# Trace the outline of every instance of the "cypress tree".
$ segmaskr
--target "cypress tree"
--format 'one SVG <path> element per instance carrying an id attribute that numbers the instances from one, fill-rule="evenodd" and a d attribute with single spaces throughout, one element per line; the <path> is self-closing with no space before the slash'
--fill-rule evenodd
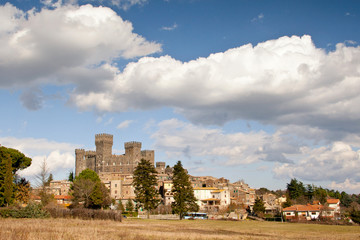
<path id="1" fill-rule="evenodd" d="M 175 202 L 172 204 L 172 208 L 175 213 L 179 214 L 180 221 L 188 211 L 192 211 L 190 212 L 198 211 L 199 207 L 196 202 L 196 198 L 195 198 L 193 189 L 190 181 L 189 176 L 186 172 L 179 160 L 174 167 L 173 176 L 173 185 L 172 190 Z"/>
<path id="2" fill-rule="evenodd" d="M 148 161 L 142 158 L 140 162 L 134 172 L 133 185 L 135 189 L 135 193 L 136 197 L 135 200 L 138 206 L 136 207 L 143 207 L 147 212 L 147 216 L 149 219 L 150 210 L 155 209 L 158 205 L 160 201 L 159 198 L 159 193 L 156 188 L 157 184 L 157 178 L 156 176 L 157 172 L 154 166 Z"/>
<path id="3" fill-rule="evenodd" d="M 12 172 L 13 172 L 12 166 L 12 162 L 9 154 L 6 154 L 4 161 L 5 161 L 4 166 L 5 167 L 4 182 L 3 186 L 4 190 L 4 202 L 5 202 L 7 206 L 13 202 L 14 195 L 13 194 L 13 176 Z"/>

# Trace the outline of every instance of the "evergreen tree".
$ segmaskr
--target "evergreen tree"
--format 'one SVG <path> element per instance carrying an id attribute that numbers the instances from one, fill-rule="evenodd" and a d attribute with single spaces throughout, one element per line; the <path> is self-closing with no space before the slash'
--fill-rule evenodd
<path id="1" fill-rule="evenodd" d="M 260 215 L 264 213 L 265 212 L 265 208 L 263 200 L 261 198 L 257 198 L 255 201 L 253 208 L 253 212 L 257 215 Z"/>
<path id="2" fill-rule="evenodd" d="M 180 221 L 184 216 L 187 212 L 195 212 L 199 210 L 199 206 L 197 205 L 196 200 L 192 186 L 190 181 L 189 176 L 186 172 L 179 160 L 174 167 L 173 174 L 173 185 L 172 190 L 175 202 L 172 204 L 172 208 L 175 213 L 179 215 Z"/>
<path id="3" fill-rule="evenodd" d="M 70 173 L 69 171 L 68 181 L 73 182 L 74 180 L 74 173 L 72 170 Z"/>
<path id="4" fill-rule="evenodd" d="M 149 219 L 150 210 L 155 209 L 158 205 L 160 201 L 159 198 L 159 193 L 156 188 L 157 184 L 157 178 L 156 176 L 157 172 L 154 166 L 148 161 L 142 158 L 140 162 L 134 172 L 133 185 L 135 189 L 136 200 L 138 207 L 142 206 L 146 211 Z"/>
<path id="5" fill-rule="evenodd" d="M 53 175 L 54 174 L 50 173 L 46 183 L 46 186 L 50 186 L 51 181 L 53 181 Z"/>
<path id="6" fill-rule="evenodd" d="M 5 164 L 5 171 L 3 189 L 4 187 L 4 202 L 7 206 L 12 203 L 14 198 L 13 189 L 14 188 L 13 183 L 12 164 L 12 162 L 9 154 L 8 153 L 4 160 Z"/>
<path id="7" fill-rule="evenodd" d="M 289 184 L 287 184 L 287 190 L 288 194 L 291 199 L 295 200 L 301 196 L 304 196 L 305 194 L 305 188 L 302 182 L 297 180 L 295 177 L 293 180 L 292 178 Z"/>
<path id="8" fill-rule="evenodd" d="M 13 181 L 17 171 L 24 169 L 30 165 L 32 160 L 17 150 L 0 146 L 0 207 L 7 205 L 13 202 L 15 197 L 14 190 L 16 191 Z"/>
<path id="9" fill-rule="evenodd" d="M 135 211 L 134 210 L 134 205 L 132 201 L 133 200 L 128 200 L 126 204 L 126 211 L 131 212 Z"/>
<path id="10" fill-rule="evenodd" d="M 101 190 L 101 182 L 96 182 L 96 183 L 92 191 L 90 196 L 91 202 L 91 208 L 96 209 L 98 209 L 102 207 L 103 202 L 104 198 L 103 193 Z"/>

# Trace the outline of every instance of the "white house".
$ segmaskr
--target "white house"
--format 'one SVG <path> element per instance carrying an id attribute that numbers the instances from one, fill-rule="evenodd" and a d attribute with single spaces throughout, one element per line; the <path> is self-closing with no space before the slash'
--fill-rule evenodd
<path id="1" fill-rule="evenodd" d="M 194 189 L 194 194 L 201 211 L 216 212 L 229 206 L 230 204 L 230 193 L 228 189 L 221 189 L 213 187 L 197 187 L 195 188 Z"/>

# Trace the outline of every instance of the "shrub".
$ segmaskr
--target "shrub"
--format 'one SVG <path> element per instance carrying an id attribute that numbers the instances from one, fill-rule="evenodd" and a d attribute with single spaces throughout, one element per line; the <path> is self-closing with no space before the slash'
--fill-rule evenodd
<path id="1" fill-rule="evenodd" d="M 50 213 L 43 209 L 43 208 L 41 204 L 34 203 L 30 203 L 24 208 L 4 208 L 0 210 L 0 216 L 5 218 L 9 217 L 16 218 L 46 218 L 50 217 Z"/>
<path id="2" fill-rule="evenodd" d="M 97 210 L 82 208 L 67 209 L 57 208 L 47 208 L 48 211 L 53 218 L 77 218 L 86 220 L 93 219 L 108 220 L 121 221 L 122 219 L 121 214 L 119 211 L 107 210 Z"/>

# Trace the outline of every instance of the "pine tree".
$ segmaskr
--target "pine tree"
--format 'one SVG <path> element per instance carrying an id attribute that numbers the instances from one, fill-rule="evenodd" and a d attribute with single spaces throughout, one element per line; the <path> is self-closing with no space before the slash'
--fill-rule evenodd
<path id="1" fill-rule="evenodd" d="M 70 173 L 69 171 L 68 181 L 73 182 L 74 180 L 74 173 L 72 170 Z"/>
<path id="2" fill-rule="evenodd" d="M 253 208 L 253 212 L 258 215 L 260 215 L 264 213 L 265 212 L 265 208 L 263 200 L 261 198 L 257 198 L 255 201 Z"/>
<path id="3" fill-rule="evenodd" d="M 148 219 L 150 214 L 150 210 L 155 209 L 158 205 L 160 201 L 159 198 L 159 193 L 156 188 L 157 184 L 157 178 L 156 176 L 157 172 L 154 166 L 148 161 L 142 158 L 140 162 L 134 172 L 133 185 L 135 189 L 135 193 L 136 197 L 135 199 L 138 206 L 136 207 L 143 207 L 146 211 L 147 209 L 147 213 Z"/>
<path id="4" fill-rule="evenodd" d="M 15 194 L 14 193 L 14 183 L 13 185 L 14 176 L 18 170 L 24 169 L 30 165 L 32 160 L 17 150 L 0 146 L 0 207 L 7 205 L 13 202 Z"/>
<path id="5" fill-rule="evenodd" d="M 186 172 L 179 160 L 174 167 L 173 174 L 173 185 L 172 190 L 175 202 L 172 204 L 172 208 L 175 213 L 179 214 L 180 221 L 184 216 L 188 212 L 195 212 L 199 210 L 199 206 L 197 205 L 196 200 L 192 186 L 190 181 L 189 176 Z"/>
<path id="6" fill-rule="evenodd" d="M 4 182 L 3 186 L 4 190 L 4 201 L 7 206 L 12 203 L 14 198 L 13 189 L 13 175 L 12 162 L 9 154 L 6 154 L 4 161 L 5 161 L 5 167 Z"/>

